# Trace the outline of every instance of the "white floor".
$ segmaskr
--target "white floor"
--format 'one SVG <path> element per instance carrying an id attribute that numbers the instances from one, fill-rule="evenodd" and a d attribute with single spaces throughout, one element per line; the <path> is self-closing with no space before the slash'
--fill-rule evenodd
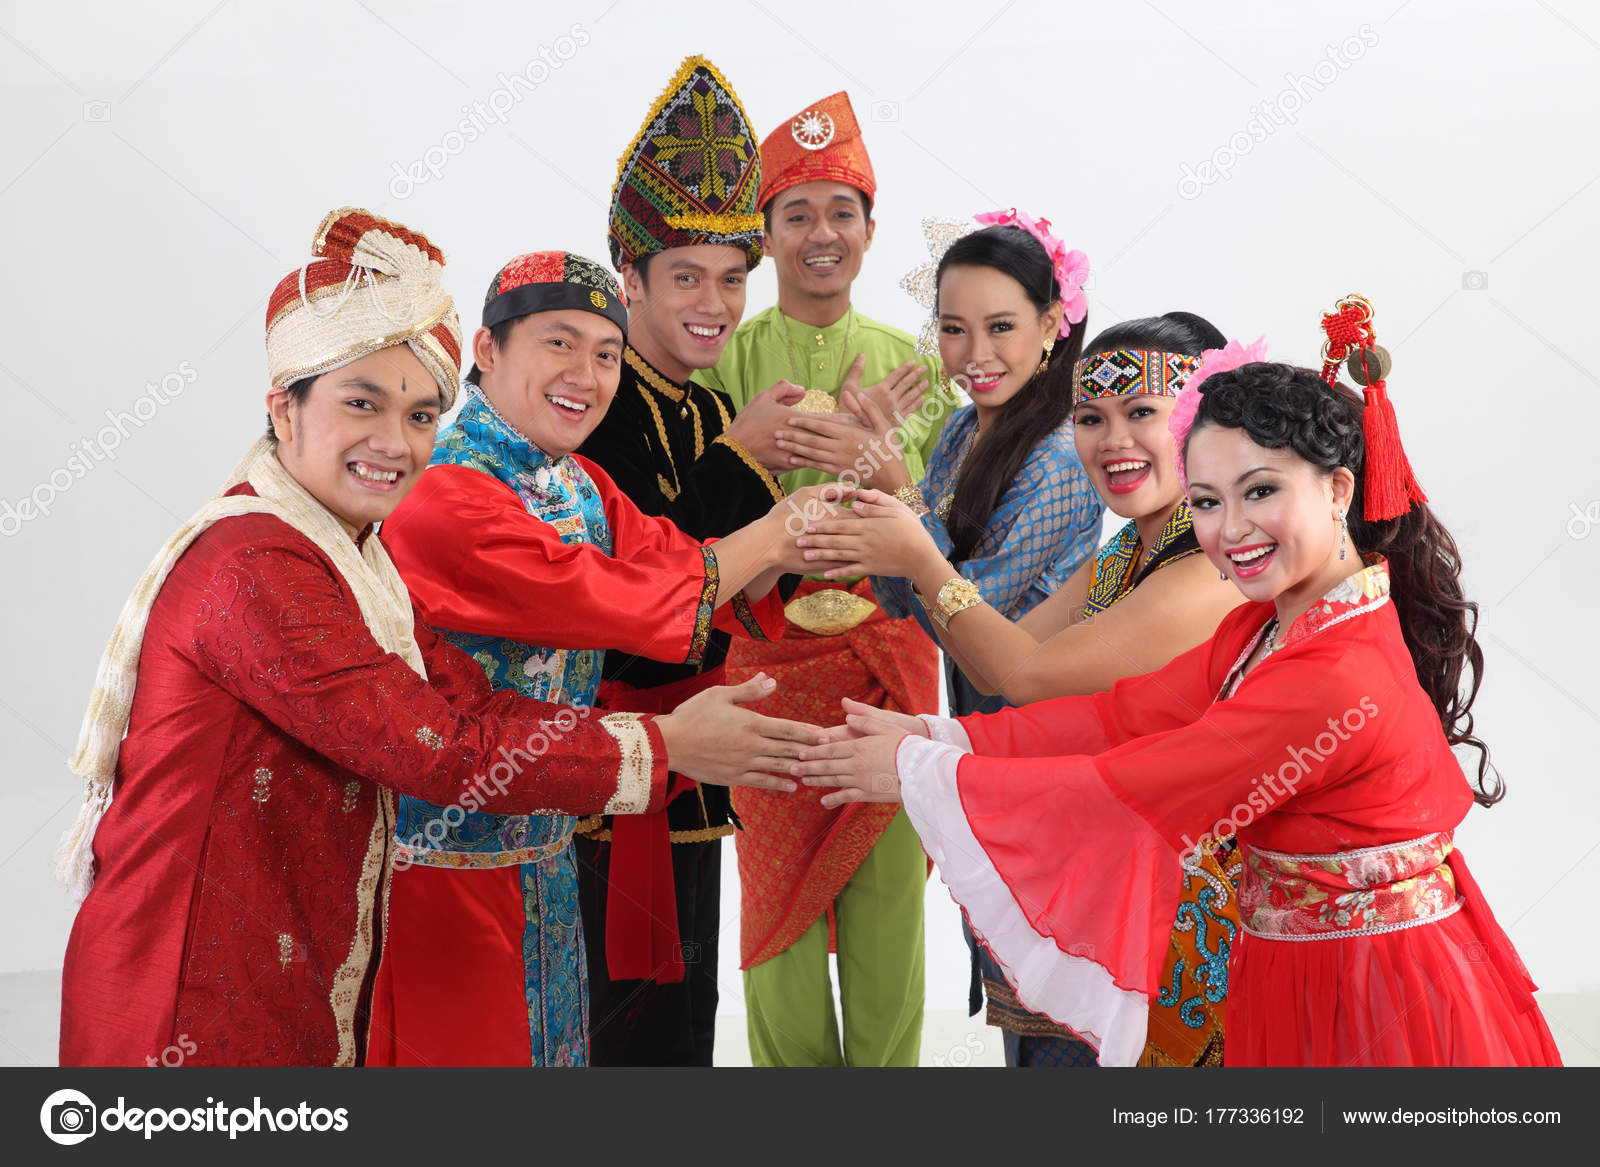
<path id="1" fill-rule="evenodd" d="M 0 974 L 0 1065 L 56 1065 L 60 983 L 59 970 Z M 1002 1066 L 1003 1050 L 998 1031 L 983 1025 L 981 1017 L 968 1019 L 961 1011 L 929 1010 L 925 1019 L 921 1065 L 932 1067 Z M 1540 1003 L 1568 1066 L 1600 1066 L 1600 993 L 1583 994 L 1540 994 Z M 743 1012 L 726 1012 L 718 1016 L 717 1065 L 750 1065 Z"/>

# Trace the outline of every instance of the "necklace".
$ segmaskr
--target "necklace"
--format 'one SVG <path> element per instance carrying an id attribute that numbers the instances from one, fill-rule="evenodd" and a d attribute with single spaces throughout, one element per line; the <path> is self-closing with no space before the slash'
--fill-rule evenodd
<path id="1" fill-rule="evenodd" d="M 965 462 L 973 447 L 978 436 L 976 425 L 964 442 L 956 458 L 951 478 L 950 488 L 942 494 L 935 505 L 934 510 L 940 519 L 947 521 L 960 475 Z"/>
<path id="2" fill-rule="evenodd" d="M 797 385 L 804 386 L 806 375 L 797 357 L 789 327 L 789 320 L 779 306 L 778 312 L 791 368 Z M 836 370 L 839 374 L 833 393 L 836 397 L 844 378 L 844 372 L 848 367 L 845 362 L 847 356 L 854 323 L 854 312 L 852 306 L 847 312 L 845 332 L 839 355 L 836 361 Z M 823 335 L 820 331 L 816 334 L 819 347 L 825 343 Z"/>
<path id="3" fill-rule="evenodd" d="M 1258 667 L 1267 658 L 1283 646 L 1278 642 L 1279 620 L 1275 615 L 1263 629 L 1262 640 L 1264 647 L 1259 658 L 1255 662 Z"/>

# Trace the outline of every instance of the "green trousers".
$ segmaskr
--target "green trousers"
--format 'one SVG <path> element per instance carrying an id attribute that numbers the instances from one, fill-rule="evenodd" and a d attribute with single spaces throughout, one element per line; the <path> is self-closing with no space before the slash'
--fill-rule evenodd
<path id="1" fill-rule="evenodd" d="M 770 960 L 743 971 L 750 1053 L 755 1066 L 916 1066 L 919 1060 L 924 1004 L 924 901 L 927 871 L 925 855 L 915 832 L 902 808 L 834 901 L 843 1031 L 842 1047 L 830 976 L 827 916 L 820 916 L 796 943 Z"/>

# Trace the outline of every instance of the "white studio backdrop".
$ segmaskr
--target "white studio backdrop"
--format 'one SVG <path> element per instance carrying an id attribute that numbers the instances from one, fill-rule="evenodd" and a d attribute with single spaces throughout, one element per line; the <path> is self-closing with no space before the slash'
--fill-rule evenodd
<path id="1" fill-rule="evenodd" d="M 619 154 L 683 56 L 706 53 L 736 86 L 762 135 L 824 94 L 850 91 L 880 183 L 877 236 L 856 289 L 859 308 L 915 333 L 919 310 L 896 282 L 925 257 L 918 220 L 1013 206 L 1050 218 L 1063 238 L 1092 257 L 1091 331 L 1127 317 L 1186 308 L 1246 340 L 1265 332 L 1279 358 L 1316 362 L 1319 313 L 1353 290 L 1375 302 L 1379 336 L 1396 358 L 1390 386 L 1418 475 L 1460 542 L 1488 665 L 1477 721 L 1511 787 L 1500 808 L 1472 813 L 1458 839 L 1539 983 L 1551 991 L 1600 990 L 1600 934 L 1590 925 L 1600 837 L 1592 743 L 1599 728 L 1600 473 L 1593 451 L 1600 158 L 1600 12 L 1581 0 L 1359 0 L 1354 4 L 1234 2 L 779 5 L 763 0 L 707 5 L 369 2 L 0 3 L 0 206 L 6 273 L 0 297 L 0 384 L 10 438 L 0 474 L 1 735 L 6 779 L 0 786 L 0 972 L 59 968 L 73 911 L 51 874 L 53 851 L 81 796 L 65 765 L 101 649 L 130 587 L 166 534 L 211 493 L 263 422 L 265 297 L 280 276 L 305 261 L 314 227 L 329 208 L 359 204 L 429 233 L 448 253 L 447 281 L 471 330 L 490 275 L 514 253 L 562 247 L 604 260 L 606 205 Z M 928 1008 L 961 1009 L 968 975 L 957 914 L 936 878 L 928 894 Z M 724 1009 L 739 1011 L 736 862 L 725 853 Z M 770 263 L 752 281 L 750 313 L 775 297 Z"/>

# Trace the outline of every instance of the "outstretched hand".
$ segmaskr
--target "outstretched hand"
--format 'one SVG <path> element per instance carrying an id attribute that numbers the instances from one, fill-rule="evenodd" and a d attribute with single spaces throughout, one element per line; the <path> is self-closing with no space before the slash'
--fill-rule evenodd
<path id="1" fill-rule="evenodd" d="M 790 467 L 810 467 L 837 476 L 852 471 L 861 482 L 891 491 L 910 483 L 897 430 L 919 404 L 927 388 L 927 368 L 918 360 L 907 361 L 871 387 L 863 388 L 860 383 L 866 359 L 864 354 L 855 357 L 839 389 L 837 412 L 789 417 L 786 428 L 776 435 L 776 445 L 788 458 Z"/>
<path id="2" fill-rule="evenodd" d="M 790 773 L 800 777 L 806 786 L 837 788 L 820 799 L 823 807 L 832 808 L 858 802 L 896 803 L 901 801 L 901 786 L 897 770 L 897 750 L 906 733 L 883 722 L 870 722 L 862 716 L 858 727 L 863 736 L 802 749 L 799 761 L 790 767 Z"/>
<path id="3" fill-rule="evenodd" d="M 755 396 L 739 411 L 725 433 L 728 438 L 738 442 L 759 463 L 770 472 L 779 473 L 791 468 L 790 457 L 777 444 L 777 431 L 786 421 L 805 392 L 803 388 L 785 380 L 781 380 Z"/>
<path id="4" fill-rule="evenodd" d="M 808 522 L 803 533 L 795 541 L 811 571 L 824 566 L 823 576 L 829 579 L 871 575 L 912 578 L 919 562 L 929 555 L 942 555 L 919 517 L 900 501 L 875 489 L 856 492 L 848 517 L 826 518 Z"/>
<path id="5" fill-rule="evenodd" d="M 904 735 L 930 736 L 926 723 L 918 716 L 879 708 L 850 698 L 843 698 L 841 704 L 846 716 L 846 723 L 824 730 L 825 741 L 830 743 L 853 740 L 876 733 L 892 732 Z"/>
<path id="6" fill-rule="evenodd" d="M 667 747 L 668 763 L 673 770 L 706 784 L 755 787 L 794 792 L 796 783 L 780 775 L 789 773 L 804 748 L 826 741 L 825 731 L 813 725 L 765 716 L 742 707 L 742 703 L 758 701 L 772 694 L 777 683 L 762 673 L 741 685 L 712 687 L 684 701 L 670 713 L 654 719 Z"/>
<path id="7" fill-rule="evenodd" d="M 881 415 L 895 424 L 901 424 L 920 403 L 928 388 L 927 366 L 915 358 L 904 362 L 875 384 L 864 387 L 860 384 L 865 364 L 865 354 L 856 357 L 841 385 L 840 404 L 855 413 L 862 423 L 871 427 L 872 423 L 858 408 L 859 403 L 846 401 L 847 394 L 870 401 Z"/>

